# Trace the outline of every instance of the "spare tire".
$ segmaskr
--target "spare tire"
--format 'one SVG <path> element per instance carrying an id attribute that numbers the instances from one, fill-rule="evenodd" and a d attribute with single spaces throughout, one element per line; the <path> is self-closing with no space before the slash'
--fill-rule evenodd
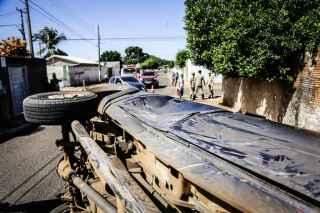
<path id="1" fill-rule="evenodd" d="M 55 92 L 41 93 L 30 96 L 23 100 L 23 104 L 24 116 L 26 121 L 32 123 L 48 125 L 57 125 L 74 120 L 75 119 L 82 120 L 88 118 L 96 111 L 97 101 L 97 95 L 91 92 L 83 91 L 69 91 L 65 92 Z"/>

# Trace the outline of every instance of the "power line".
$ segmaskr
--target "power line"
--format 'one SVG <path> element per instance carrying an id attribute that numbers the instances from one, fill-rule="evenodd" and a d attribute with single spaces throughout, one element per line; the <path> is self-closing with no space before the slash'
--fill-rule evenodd
<path id="1" fill-rule="evenodd" d="M 37 12 L 41 15 L 45 17 L 50 21 L 58 25 L 62 26 L 70 31 L 80 37 L 84 37 L 82 35 L 78 33 L 62 21 L 57 18 L 49 12 L 48 11 L 44 9 L 33 1 L 30 0 L 31 5 L 30 6 L 31 9 Z M 90 42 L 87 43 L 94 46 L 95 47 L 97 46 L 95 45 Z M 19 1 L 23 3 L 23 0 L 19 0 Z M 83 41 L 86 41 L 86 39 L 83 39 Z"/>
<path id="2" fill-rule="evenodd" d="M 16 11 L 11 11 L 1 14 L 0 15 L 1 16 L 8 16 L 16 14 Z"/>
<path id="3" fill-rule="evenodd" d="M 106 37 L 99 39 L 102 40 L 178 40 L 185 39 L 185 37 L 183 36 L 159 36 L 155 37 L 149 36 L 142 36 L 140 37 Z M 67 38 L 67 40 L 72 41 L 84 41 L 82 40 L 90 41 L 94 41 L 98 39 L 96 38 Z"/>
<path id="4" fill-rule="evenodd" d="M 74 9 L 69 7 L 67 3 L 66 5 L 65 2 L 59 2 L 59 4 L 53 4 L 52 0 L 51 3 L 51 4 L 58 9 L 59 9 L 60 12 L 63 12 L 63 10 L 67 10 L 68 11 L 67 14 L 65 13 L 62 14 L 69 16 L 71 15 L 73 18 L 77 18 L 80 23 L 85 24 L 88 28 L 89 26 L 94 27 L 93 25 L 89 24 L 87 20 L 84 17 L 78 16 L 73 12 L 74 10 Z M 93 33 L 91 34 L 94 35 L 95 38 L 95 34 Z"/>
<path id="5" fill-rule="evenodd" d="M 52 14 L 50 12 L 43 8 L 32 0 L 29 0 L 31 4 L 37 8 L 38 10 L 36 11 L 39 11 L 40 10 L 42 15 L 46 14 L 44 15 L 52 21 L 53 19 L 54 21 L 52 22 L 56 22 L 55 23 L 63 26 L 70 31 L 81 38 L 83 37 L 85 37 L 80 34 L 81 33 L 76 32 L 73 28 L 69 26 L 65 23 Z M 90 44 L 92 44 L 91 42 Z"/>
<path id="6" fill-rule="evenodd" d="M 0 27 L 18 27 L 18 25 L 16 24 L 1 24 Z"/>

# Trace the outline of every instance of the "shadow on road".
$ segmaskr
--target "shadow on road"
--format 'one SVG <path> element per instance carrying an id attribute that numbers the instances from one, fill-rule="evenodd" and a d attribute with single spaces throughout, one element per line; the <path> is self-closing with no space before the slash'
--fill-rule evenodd
<path id="1" fill-rule="evenodd" d="M 160 86 L 156 89 L 162 89 L 167 87 L 167 85 L 158 85 Z"/>
<path id="2" fill-rule="evenodd" d="M 5 212 L 12 213 L 16 212 L 31 213 L 38 212 L 45 213 L 49 212 L 56 207 L 62 203 L 61 200 L 57 199 L 52 199 L 54 200 L 48 200 L 38 201 L 27 203 L 15 205 L 11 205 L 8 203 L 0 203 L 0 212 Z"/>
<path id="3" fill-rule="evenodd" d="M 45 129 L 45 127 L 33 124 L 26 124 L 23 126 L 6 130 L 2 133 L 1 131 L 0 134 L 0 144 L 5 142 L 15 137 L 20 136 L 27 136 L 35 133 L 40 132 Z"/>

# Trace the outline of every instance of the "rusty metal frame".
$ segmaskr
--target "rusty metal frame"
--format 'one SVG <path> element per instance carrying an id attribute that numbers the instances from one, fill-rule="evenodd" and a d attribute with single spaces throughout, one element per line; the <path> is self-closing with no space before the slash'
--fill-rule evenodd
<path id="1" fill-rule="evenodd" d="M 139 213 L 146 212 L 146 209 L 142 201 L 137 198 L 129 189 L 128 183 L 126 182 L 120 174 L 121 174 L 112 164 L 112 158 L 105 153 L 99 146 L 89 135 L 84 127 L 77 120 L 72 123 L 72 129 L 75 134 L 77 139 L 87 154 L 88 158 L 96 173 L 102 182 L 110 187 L 116 196 L 117 200 L 117 206 L 118 212 L 125 212 L 125 210 L 129 210 L 133 212 Z"/>

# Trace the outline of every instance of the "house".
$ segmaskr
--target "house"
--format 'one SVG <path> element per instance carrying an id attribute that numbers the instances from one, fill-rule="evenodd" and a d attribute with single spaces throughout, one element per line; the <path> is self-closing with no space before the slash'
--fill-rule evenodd
<path id="1" fill-rule="evenodd" d="M 75 86 L 82 85 L 84 81 L 86 85 L 87 84 L 91 84 L 99 82 L 99 75 L 98 62 L 80 58 L 68 56 L 53 55 L 47 58 L 47 67 L 48 79 L 51 80 L 54 72 L 59 80 L 61 80 L 61 87 L 68 86 Z M 120 62 L 117 63 L 113 62 L 107 62 L 105 63 L 101 63 L 101 78 L 102 80 L 105 76 L 114 75 L 118 68 L 120 71 Z"/>
<path id="2" fill-rule="evenodd" d="M 120 75 L 121 65 L 120 61 L 109 61 L 107 62 L 103 62 L 103 66 L 106 71 L 105 75 L 103 76 L 109 79 L 110 77 Z"/>
<path id="3" fill-rule="evenodd" d="M 23 110 L 23 99 L 32 94 L 37 93 L 44 92 L 48 90 L 48 82 L 46 70 L 46 63 L 44 59 L 35 58 L 17 57 L 0 57 L 0 125 L 9 125 L 10 121 L 22 116 Z"/>

